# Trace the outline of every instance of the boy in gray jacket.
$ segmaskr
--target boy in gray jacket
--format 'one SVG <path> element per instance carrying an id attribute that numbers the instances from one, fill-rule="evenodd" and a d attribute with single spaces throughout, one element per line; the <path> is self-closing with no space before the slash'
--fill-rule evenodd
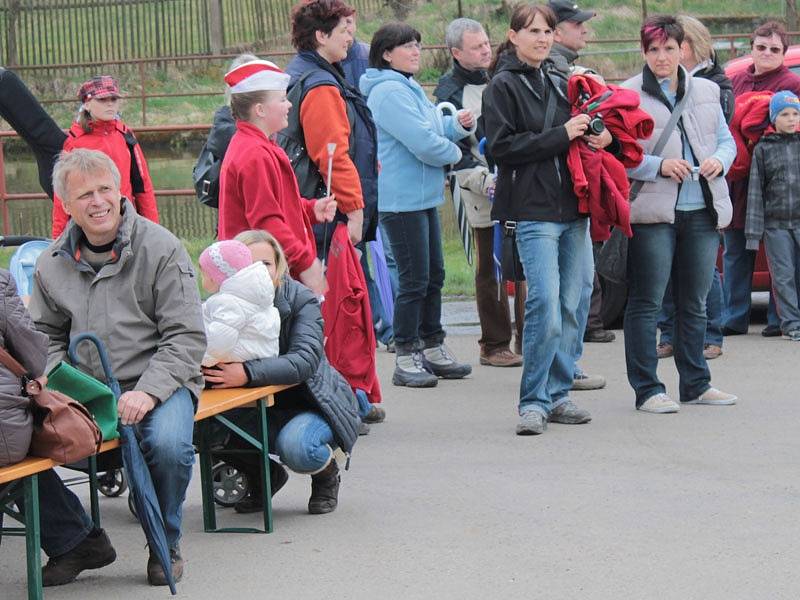
<path id="1" fill-rule="evenodd" d="M 800 123 L 800 99 L 791 91 L 779 91 L 770 100 L 770 120 L 775 128 L 775 133 L 763 137 L 754 150 L 750 175 L 745 230 L 747 250 L 756 250 L 763 235 L 783 337 L 792 341 L 800 341 L 800 132 L 796 131 Z"/>

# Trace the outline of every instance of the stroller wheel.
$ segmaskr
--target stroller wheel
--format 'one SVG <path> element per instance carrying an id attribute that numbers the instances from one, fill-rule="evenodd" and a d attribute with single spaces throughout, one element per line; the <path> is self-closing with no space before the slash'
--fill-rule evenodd
<path id="1" fill-rule="evenodd" d="M 124 471 L 123 469 L 112 469 L 98 476 L 98 488 L 101 493 L 108 497 L 117 497 L 126 491 L 128 486 Z"/>
<path id="2" fill-rule="evenodd" d="M 212 478 L 215 503 L 223 507 L 230 507 L 234 505 L 245 497 L 248 491 L 249 485 L 246 475 L 234 467 L 224 462 L 220 462 L 212 468 Z"/>

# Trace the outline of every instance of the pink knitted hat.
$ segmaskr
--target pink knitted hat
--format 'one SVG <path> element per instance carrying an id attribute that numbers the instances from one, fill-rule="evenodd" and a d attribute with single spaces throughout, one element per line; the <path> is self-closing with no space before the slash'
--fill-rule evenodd
<path id="1" fill-rule="evenodd" d="M 204 250 L 199 257 L 199 265 L 203 273 L 219 285 L 240 270 L 250 265 L 253 261 L 250 249 L 243 243 L 233 240 L 217 241 Z"/>

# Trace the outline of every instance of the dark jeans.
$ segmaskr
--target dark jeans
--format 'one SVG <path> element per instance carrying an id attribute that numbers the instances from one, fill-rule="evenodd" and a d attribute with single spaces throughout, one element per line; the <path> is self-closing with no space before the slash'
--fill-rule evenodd
<path id="1" fill-rule="evenodd" d="M 707 321 L 704 344 L 723 347 L 722 318 L 723 302 L 721 280 L 719 270 L 715 268 L 711 289 L 706 299 L 707 315 Z M 658 326 L 661 331 L 660 344 L 672 344 L 675 313 L 675 305 L 672 292 L 671 280 L 665 293 L 658 319 Z"/>
<path id="2" fill-rule="evenodd" d="M 502 277 L 499 286 L 495 273 L 495 267 L 493 255 L 494 235 L 494 227 L 472 229 L 476 252 L 476 261 L 475 282 L 477 310 L 481 329 L 479 344 L 483 353 L 488 355 L 501 350 L 509 350 L 512 337 L 512 325 L 505 282 Z M 525 300 L 524 285 L 516 282 L 516 289 L 514 303 L 514 325 L 517 345 L 521 347 L 522 335 L 524 324 Z"/>
<path id="3" fill-rule="evenodd" d="M 595 271 L 594 276 L 587 322 L 586 331 L 589 332 L 604 330 L 604 324 L 601 317 L 602 303 L 602 287 L 597 273 Z M 602 247 L 602 243 L 593 243 L 592 246 L 594 258 L 596 262 L 598 252 Z"/>
<path id="4" fill-rule="evenodd" d="M 379 216 L 381 225 L 385 228 L 397 266 L 399 277 L 399 289 L 396 297 L 393 323 L 396 347 L 398 354 L 407 354 L 425 347 L 431 347 L 441 344 L 445 336 L 441 323 L 441 293 L 445 275 L 441 241 L 441 234 L 437 208 L 421 211 L 399 212 L 381 212 Z"/>
<path id="5" fill-rule="evenodd" d="M 723 284 L 724 307 L 722 324 L 724 328 L 733 330 L 742 333 L 747 333 L 750 321 L 752 279 L 757 251 L 746 250 L 746 240 L 742 229 L 729 229 L 724 231 L 725 249 L 723 256 Z M 768 325 L 778 326 L 779 322 L 775 305 L 773 294 L 770 292 L 767 320 Z"/>
<path id="6" fill-rule="evenodd" d="M 656 331 L 657 319 L 666 288 L 671 276 L 676 309 L 673 341 L 675 362 L 679 375 L 680 401 L 686 401 L 698 397 L 710 387 L 710 374 L 707 363 L 703 355 L 706 324 L 706 299 L 711 285 L 719 240 L 714 219 L 707 210 L 688 211 L 676 211 L 675 223 L 633 225 L 634 235 L 630 242 L 628 260 L 629 293 L 624 322 L 626 363 L 629 381 L 635 392 L 637 407 L 654 394 L 665 392 L 665 387 L 657 376 Z"/>

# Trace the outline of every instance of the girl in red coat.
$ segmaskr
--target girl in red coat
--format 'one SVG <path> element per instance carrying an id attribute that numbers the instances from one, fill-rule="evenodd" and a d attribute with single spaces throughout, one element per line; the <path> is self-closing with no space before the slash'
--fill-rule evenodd
<path id="1" fill-rule="evenodd" d="M 291 274 L 319 296 L 325 293 L 326 283 L 322 265 L 317 256 L 311 223 L 332 221 L 337 208 L 333 196 L 314 200 L 300 197 L 297 180 L 286 153 L 271 139 L 272 135 L 288 125 L 288 114 L 291 104 L 285 97 L 290 77 L 269 61 L 255 60 L 232 69 L 225 77 L 231 93 L 231 112 L 236 121 L 236 131 L 225 154 L 221 169 L 218 234 L 220 240 L 230 239 L 245 230 L 264 229 L 276 238 L 285 251 Z"/>
<path id="2" fill-rule="evenodd" d="M 154 222 L 159 221 L 156 201 L 146 161 L 136 138 L 119 117 L 119 88 L 115 79 L 109 76 L 97 76 L 84 83 L 81 87 L 78 95 L 82 103 L 77 120 L 72 126 L 63 147 L 65 153 L 77 148 L 99 150 L 111 157 L 121 173 L 120 189 L 121 194 L 131 200 L 138 213 Z M 52 223 L 52 235 L 55 239 L 62 233 L 70 217 L 65 213 L 60 199 L 56 196 L 53 204 Z"/>

